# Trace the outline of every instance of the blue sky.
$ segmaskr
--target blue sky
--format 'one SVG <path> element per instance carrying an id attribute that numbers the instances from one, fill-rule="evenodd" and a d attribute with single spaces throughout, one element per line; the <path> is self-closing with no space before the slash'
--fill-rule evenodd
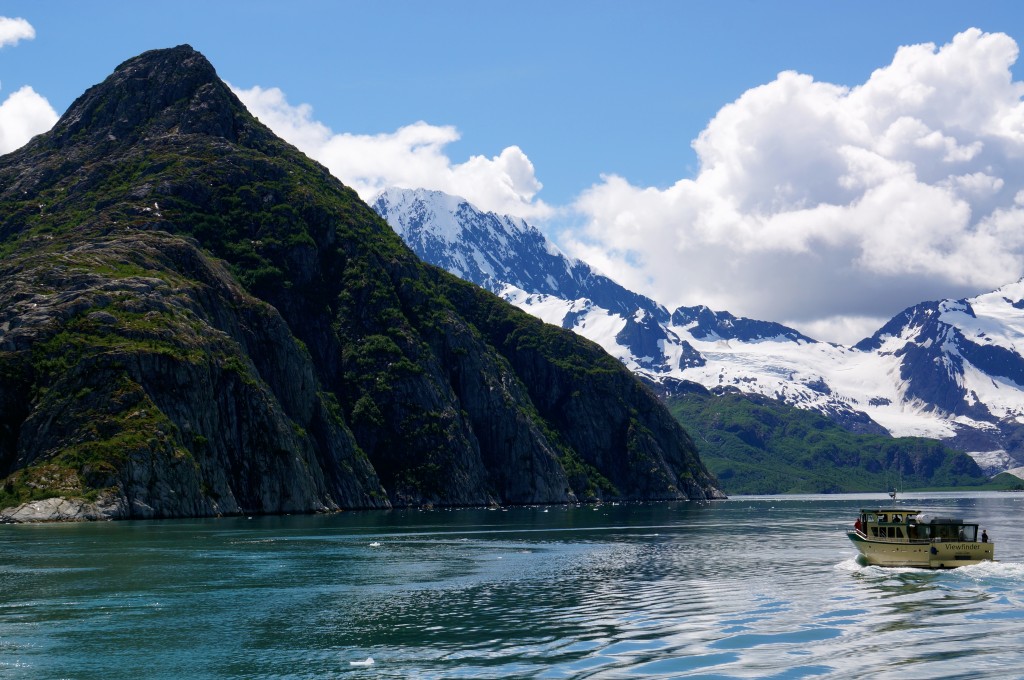
<path id="1" fill-rule="evenodd" d="M 915 301 L 983 292 L 1024 275 L 1024 243 L 1005 244 L 1012 257 L 981 253 L 984 243 L 961 244 L 961 234 L 979 232 L 983 217 L 1012 205 L 1017 179 L 997 170 L 1017 153 L 1016 147 L 997 153 L 989 113 L 984 128 L 963 130 L 970 116 L 937 119 L 916 109 L 885 122 L 862 146 L 889 163 L 915 163 L 905 202 L 938 205 L 927 188 L 963 189 L 948 206 L 960 226 L 932 225 L 927 231 L 951 229 L 932 259 L 977 257 L 963 267 L 888 260 L 878 249 L 914 249 L 921 230 L 884 242 L 865 225 L 854 235 L 837 226 L 812 234 L 805 220 L 844 220 L 842 209 L 865 205 L 867 193 L 838 197 L 835 187 L 804 191 L 835 154 L 771 187 L 772 200 L 761 185 L 738 184 L 736 162 L 775 177 L 787 173 L 762 158 L 735 157 L 722 130 L 743 102 L 756 105 L 782 132 L 759 128 L 748 137 L 765 149 L 793 135 L 786 121 L 800 126 L 799 112 L 823 101 L 817 83 L 857 91 L 877 70 L 890 68 L 900 46 L 932 44 L 934 55 L 969 28 L 980 29 L 981 38 L 965 39 L 958 60 L 982 53 L 986 35 L 1005 34 L 1003 53 L 1024 39 L 1024 9 L 1014 2 L 774 2 L 737 0 L 713 2 L 329 2 L 325 1 L 29 2 L 3 1 L 0 16 L 24 18 L 35 35 L 0 47 L 0 103 L 27 85 L 59 115 L 88 87 L 104 79 L 121 61 L 149 49 L 188 43 L 205 54 L 245 101 L 265 120 L 290 120 L 291 140 L 365 193 L 388 181 L 411 183 L 441 173 L 451 177 L 440 188 L 465 194 L 486 209 L 519 213 L 546 229 L 567 252 L 585 257 L 620 281 L 667 304 L 704 304 L 753 317 L 777 319 L 844 342 Z M 947 143 L 946 162 L 964 166 L 928 180 L 926 159 L 886 151 L 906 118 L 923 121 L 915 139 Z M 823 148 L 841 151 L 847 163 L 836 182 L 853 182 L 850 137 L 828 138 L 838 123 L 822 127 Z M 745 196 L 734 204 L 695 210 L 714 188 Z M 985 204 L 966 197 L 964 185 L 987 181 L 995 186 Z M 411 173 L 405 144 L 432 155 L 421 174 Z M 380 165 L 391 159 L 400 170 L 352 168 L 360 148 Z M 783 160 L 818 142 L 801 137 L 775 155 Z M 1001 230 L 985 232 L 988 247 L 1014 230 L 999 213 Z M 789 109 L 756 98 L 789 91 Z M 1024 72 L 1017 61 L 1004 59 L 1013 85 Z M 332 161 L 327 148 L 344 148 L 348 159 Z M 874 189 L 891 168 L 862 181 Z M 779 80 L 779 73 L 791 71 L 813 79 Z M 754 124 L 741 115 L 730 123 L 735 130 Z M 900 224 L 939 218 L 905 214 Z M 707 130 L 703 156 L 691 146 Z M 493 190 L 481 185 L 489 181 L 512 185 Z M 837 209 L 810 215 L 807 210 L 819 206 Z M 851 103 L 835 119 L 849 120 Z M 944 74 L 968 71 L 946 64 Z M 928 87 L 944 87 L 937 75 Z"/>
<path id="2" fill-rule="evenodd" d="M 239 87 L 280 87 L 292 103 L 310 103 L 317 119 L 334 130 L 368 134 L 390 131 L 417 121 L 456 126 L 462 137 L 447 150 L 458 161 L 476 153 L 492 156 L 516 144 L 535 162 L 546 202 L 563 205 L 606 173 L 620 174 L 641 185 L 665 186 L 698 169 L 690 143 L 720 108 L 750 88 L 771 81 L 779 71 L 794 70 L 837 84 L 856 85 L 889 61 L 899 45 L 926 42 L 943 43 L 970 26 L 1024 36 L 1024 8 L 1013 2 L 771 2 L 759 1 L 567 2 L 302 2 L 184 0 L 172 3 L 47 1 L 5 2 L 0 3 L 2 15 L 26 18 L 36 30 L 36 39 L 0 51 L 0 95 L 29 84 L 61 114 L 79 94 L 108 75 L 120 62 L 145 50 L 187 43 L 207 55 L 224 79 Z"/>

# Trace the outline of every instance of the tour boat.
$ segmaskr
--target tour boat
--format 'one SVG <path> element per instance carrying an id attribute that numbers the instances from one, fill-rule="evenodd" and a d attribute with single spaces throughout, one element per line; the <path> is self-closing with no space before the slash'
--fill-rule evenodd
<path id="1" fill-rule="evenodd" d="M 978 534 L 978 524 L 966 522 L 958 518 L 933 516 L 922 511 L 892 507 L 877 509 L 861 509 L 852 531 L 847 534 L 867 564 L 890 567 L 908 567 L 944 569 L 976 564 L 994 559 L 994 544 L 989 539 L 985 530 Z"/>

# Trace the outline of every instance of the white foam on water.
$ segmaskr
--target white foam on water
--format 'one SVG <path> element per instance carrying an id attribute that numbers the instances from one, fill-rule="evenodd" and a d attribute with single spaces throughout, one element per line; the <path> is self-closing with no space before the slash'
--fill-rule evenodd
<path id="1" fill-rule="evenodd" d="M 976 579 L 987 579 L 992 578 L 1019 581 L 1024 581 L 1024 563 L 1018 562 L 985 561 L 974 565 L 968 565 L 952 570 L 956 575 Z"/>
<path id="2" fill-rule="evenodd" d="M 881 566 L 864 564 L 855 556 L 841 562 L 833 566 L 835 570 L 861 574 L 879 576 L 906 573 L 932 573 L 936 571 L 932 569 L 911 567 L 885 567 Z"/>
<path id="3" fill-rule="evenodd" d="M 838 571 L 856 572 L 868 575 L 882 575 L 908 573 L 918 573 L 953 574 L 974 579 L 989 578 L 1003 578 L 1024 581 L 1024 563 L 1016 562 L 985 561 L 977 564 L 963 566 L 947 570 L 911 567 L 888 567 L 862 564 L 857 557 L 852 557 L 836 564 L 833 568 Z"/>

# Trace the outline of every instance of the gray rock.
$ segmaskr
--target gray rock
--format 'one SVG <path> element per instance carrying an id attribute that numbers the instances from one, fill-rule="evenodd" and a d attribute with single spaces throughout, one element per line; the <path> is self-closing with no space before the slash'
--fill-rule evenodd
<path id="1" fill-rule="evenodd" d="M 24 503 L 16 507 L 0 510 L 0 522 L 9 523 L 18 523 L 82 521 L 108 520 L 123 517 L 123 508 L 117 500 L 109 497 L 102 501 L 91 503 L 78 499 L 69 499 L 58 497 Z"/>

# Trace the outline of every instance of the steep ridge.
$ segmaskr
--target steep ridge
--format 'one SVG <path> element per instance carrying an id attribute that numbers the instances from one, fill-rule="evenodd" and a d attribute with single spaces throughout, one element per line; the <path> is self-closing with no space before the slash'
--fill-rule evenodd
<path id="1" fill-rule="evenodd" d="M 131 58 L 76 101 L 53 129 L 0 162 L 0 508 L 34 500 L 48 518 L 193 516 L 245 512 L 288 512 L 430 504 L 542 503 L 605 498 L 645 499 L 706 498 L 720 495 L 686 435 L 649 391 L 595 345 L 547 325 L 417 259 L 379 217 L 326 171 L 274 135 L 246 111 L 202 55 L 184 45 Z M 39 502 L 62 495 L 69 503 Z"/>
<path id="2" fill-rule="evenodd" d="M 666 395 L 690 393 L 690 382 L 721 393 L 736 392 L 766 396 L 796 407 L 817 411 L 853 433 L 932 437 L 969 454 L 990 474 L 1024 465 L 1024 360 L 1019 349 L 1024 347 L 1024 282 L 970 300 L 924 303 L 903 312 L 868 339 L 851 348 L 817 341 L 781 324 L 738 317 L 701 306 L 678 308 L 670 313 L 654 301 L 621 288 L 582 263 L 563 256 L 532 227 L 516 219 L 481 212 L 460 199 L 429 191 L 390 189 L 373 206 L 423 258 L 489 288 L 528 312 L 598 342 L 611 354 Z M 554 287 L 549 282 L 568 270 L 588 272 L 587 276 Z M 463 263 L 488 261 L 487 274 Z M 593 280 L 605 280 L 599 290 L 586 285 Z"/>
<path id="3" fill-rule="evenodd" d="M 645 308 L 667 321 L 667 311 L 648 298 L 632 292 L 594 271 L 588 264 L 566 256 L 539 231 L 519 218 L 481 212 L 461 198 L 430 190 L 405 190 L 392 188 L 380 193 L 371 207 L 385 219 L 394 218 L 393 228 L 422 259 L 496 293 L 510 285 L 524 291 L 569 299 L 586 298 L 603 307 L 620 312 L 631 312 L 637 308 Z"/>
<path id="4" fill-rule="evenodd" d="M 597 342 L 631 368 L 662 374 L 671 371 L 674 364 L 701 364 L 701 356 L 684 341 L 664 330 L 671 317 L 666 309 L 649 298 L 628 290 L 590 267 L 587 263 L 566 256 L 537 229 L 518 218 L 482 212 L 463 199 L 436 191 L 390 188 L 379 195 L 372 206 L 422 259 L 493 292 L 547 322 L 575 331 L 586 326 L 589 319 L 598 323 L 610 317 L 623 320 L 603 337 L 600 332 L 579 333 Z M 660 349 L 663 342 L 671 343 L 679 355 L 671 359 Z"/>
<path id="5" fill-rule="evenodd" d="M 994 470 L 1016 468 L 1024 459 L 1024 359 L 1024 342 L 1024 281 L 1019 281 L 991 292 L 968 299 L 927 302 L 906 309 L 868 338 L 856 345 L 856 349 L 890 358 L 903 386 L 901 396 L 904 402 L 915 404 L 924 412 L 942 417 L 948 425 L 947 442 L 961 450 L 974 451 L 979 462 Z"/>

